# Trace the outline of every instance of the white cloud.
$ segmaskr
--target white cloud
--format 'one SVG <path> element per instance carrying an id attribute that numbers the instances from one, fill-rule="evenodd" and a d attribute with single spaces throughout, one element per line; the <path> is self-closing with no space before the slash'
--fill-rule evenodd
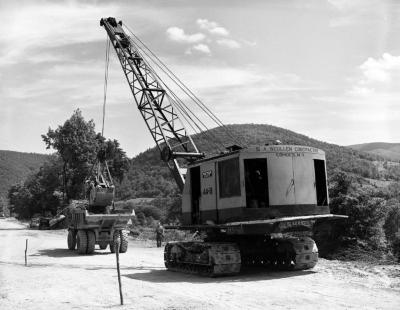
<path id="1" fill-rule="evenodd" d="M 186 52 L 185 53 L 189 55 L 192 54 L 193 51 L 195 51 L 208 55 L 212 54 L 211 53 L 211 51 L 208 45 L 200 43 L 200 44 L 195 45 L 186 50 Z"/>
<path id="2" fill-rule="evenodd" d="M 388 53 L 384 53 L 380 59 L 368 58 L 360 67 L 363 73 L 364 77 L 364 83 L 375 82 L 388 82 L 392 81 L 393 77 L 400 75 L 400 56 L 393 56 Z"/>
<path id="3" fill-rule="evenodd" d="M 205 39 L 205 35 L 201 33 L 197 33 L 189 35 L 185 33 L 183 29 L 176 27 L 171 27 L 167 29 L 167 34 L 169 38 L 170 39 L 174 41 L 186 43 L 196 43 L 201 41 Z"/>
<path id="4" fill-rule="evenodd" d="M 212 34 L 218 35 L 225 36 L 229 35 L 229 31 L 225 28 L 218 25 L 218 23 L 211 21 L 206 20 L 208 19 L 197 19 L 197 21 L 196 22 L 201 29 L 206 30 Z"/>
<path id="5" fill-rule="evenodd" d="M 329 5 L 330 4 L 337 9 L 341 11 L 343 11 L 352 10 L 364 5 L 368 1 L 362 0 L 328 0 Z M 368 0 L 370 2 L 374 2 L 369 0 Z M 378 1 L 373 0 L 376 2 Z"/>
<path id="6" fill-rule="evenodd" d="M 378 58 L 369 58 L 362 63 L 358 68 L 358 75 L 354 78 L 347 80 L 351 82 L 349 89 L 338 95 L 336 90 L 331 96 L 322 96 L 318 98 L 312 98 L 317 102 L 330 114 L 335 113 L 335 124 L 340 123 L 342 127 L 338 130 L 344 130 L 345 135 L 342 138 L 342 144 L 346 144 L 358 143 L 364 141 L 394 141 L 398 140 L 398 121 L 400 117 L 400 106 L 397 99 L 400 98 L 400 91 L 398 87 L 400 83 L 400 56 L 394 56 L 386 53 Z"/>
<path id="7" fill-rule="evenodd" d="M 242 40 L 242 42 L 249 46 L 253 47 L 257 45 L 257 42 L 255 41 Z"/>
<path id="8" fill-rule="evenodd" d="M 361 71 L 361 76 L 354 80 L 352 89 L 349 91 L 350 95 L 363 97 L 372 95 L 373 93 L 378 94 L 394 94 L 398 95 L 398 86 L 400 83 L 400 56 L 393 56 L 389 53 L 385 53 L 379 58 L 377 59 L 370 57 L 358 67 Z"/>
<path id="9" fill-rule="evenodd" d="M 273 74 L 261 72 L 253 66 L 237 67 L 233 67 L 217 65 L 206 65 L 202 66 L 197 64 L 191 65 L 177 66 L 175 72 L 183 81 L 187 81 L 189 88 L 194 88 L 195 92 L 200 91 L 206 93 L 213 93 L 220 92 L 226 95 L 226 90 L 240 89 L 240 93 L 247 89 L 253 93 L 252 97 L 263 97 L 266 92 L 286 92 L 307 90 L 311 88 L 315 88 L 315 85 L 308 85 L 295 74 L 289 74 L 277 73 Z M 230 100 L 234 100 L 234 96 L 230 96 Z M 242 99 L 246 98 L 243 96 L 238 96 Z"/>
<path id="10" fill-rule="evenodd" d="M 358 86 L 354 86 L 353 89 L 348 92 L 352 95 L 361 97 L 365 97 L 369 96 L 374 93 L 374 89 L 366 87 Z"/>
<path id="11" fill-rule="evenodd" d="M 217 43 L 222 46 L 233 49 L 237 49 L 241 47 L 240 43 L 232 39 L 228 39 L 224 38 L 226 39 L 221 39 L 217 40 Z"/>
<path id="12" fill-rule="evenodd" d="M 17 63 L 23 58 L 29 60 L 33 49 L 38 48 L 43 49 L 70 44 L 91 42 L 100 40 L 104 40 L 104 31 L 100 31 L 98 24 L 99 17 L 116 14 L 118 10 L 115 5 L 109 4 L 96 5 L 92 4 L 70 3 L 39 2 L 37 3 L 27 4 L 20 6 L 16 5 L 9 7 L 5 10 L 0 11 L 0 17 L 7 26 L 7 31 L 0 32 L 0 65 L 7 65 Z M 37 58 L 32 61 L 37 62 L 41 60 L 47 61 L 47 57 L 42 56 L 41 59 Z M 52 56 L 47 54 L 50 58 L 52 61 Z"/>

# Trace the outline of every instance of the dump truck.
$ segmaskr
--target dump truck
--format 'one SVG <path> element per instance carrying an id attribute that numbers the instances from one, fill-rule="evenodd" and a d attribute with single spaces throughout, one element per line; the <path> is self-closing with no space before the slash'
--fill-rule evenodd
<path id="1" fill-rule="evenodd" d="M 115 189 L 108 168 L 104 169 L 100 168 L 96 168 L 97 174 L 91 177 L 85 182 L 87 199 L 82 201 L 73 201 L 70 206 L 67 218 L 68 223 L 68 231 L 67 242 L 69 251 L 77 249 L 79 254 L 92 254 L 95 250 L 96 243 L 102 251 L 108 247 L 112 253 L 118 251 L 124 254 L 128 249 L 128 233 L 127 226 L 135 214 L 133 210 L 131 214 L 126 214 L 115 211 L 113 207 L 114 203 Z M 98 167 L 107 163 L 97 163 Z"/>

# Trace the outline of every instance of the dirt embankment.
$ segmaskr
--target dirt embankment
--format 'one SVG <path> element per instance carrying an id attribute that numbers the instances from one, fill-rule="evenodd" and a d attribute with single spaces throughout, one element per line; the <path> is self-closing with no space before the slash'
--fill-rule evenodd
<path id="1" fill-rule="evenodd" d="M 212 279 L 166 271 L 163 265 L 163 256 L 162 249 L 156 248 L 154 242 L 137 242 L 130 239 L 130 247 L 127 253 L 121 255 L 121 271 L 125 305 L 121 307 L 119 301 L 117 274 L 115 268 L 115 255 L 105 250 L 96 250 L 94 255 L 80 256 L 75 252 L 68 251 L 66 245 L 66 231 L 44 231 L 30 230 L 13 220 L 0 219 L 0 309 L 101 309 L 105 308 L 132 309 L 376 309 L 400 309 L 400 265 L 373 265 L 322 260 L 312 271 L 290 272 L 278 272 L 260 269 L 248 269 L 238 276 Z M 24 266 L 25 239 L 29 239 L 28 258 L 28 267 Z"/>

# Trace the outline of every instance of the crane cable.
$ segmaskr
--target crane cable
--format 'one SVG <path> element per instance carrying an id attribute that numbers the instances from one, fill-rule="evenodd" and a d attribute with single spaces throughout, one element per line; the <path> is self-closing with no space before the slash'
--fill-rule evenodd
<path id="1" fill-rule="evenodd" d="M 173 92 L 152 67 L 148 61 L 142 56 L 143 61 L 145 61 L 147 65 L 160 84 L 169 91 L 173 98 L 167 94 L 170 101 L 177 110 L 181 112 L 181 116 L 185 119 L 188 125 L 197 133 L 203 133 L 209 140 L 211 142 L 222 152 L 225 148 L 224 144 L 214 135 L 209 132 L 209 129 L 193 111 Z M 163 72 L 177 85 L 182 89 L 174 80 L 154 59 L 134 41 L 135 40 L 130 39 L 131 43 L 135 46 L 136 49 L 144 54 Z M 199 131 L 193 128 L 193 125 L 197 127 Z M 214 137 L 214 139 L 210 139 L 210 135 Z M 193 116 L 197 121 L 197 122 L 192 119 Z M 222 145 L 222 149 L 218 148 Z M 190 99 L 194 100 L 188 95 Z M 189 118 L 191 122 L 186 119 Z M 204 128 L 202 130 L 201 124 Z M 152 52 L 149 50 L 150 54 Z"/>
<path id="2" fill-rule="evenodd" d="M 238 143 L 238 137 L 236 137 L 228 130 L 226 126 L 201 100 L 181 81 L 161 60 L 158 56 L 154 54 L 148 46 L 142 41 L 125 25 L 125 27 L 130 33 L 157 61 L 153 60 L 147 53 L 145 53 L 156 65 L 158 67 L 179 87 L 196 105 L 200 107 L 206 115 L 225 131 L 227 134 L 235 143 L 241 144 L 240 142 Z"/>
<path id="3" fill-rule="evenodd" d="M 173 73 L 143 42 L 128 29 L 132 36 L 136 38 L 151 55 L 150 55 L 133 40 L 131 38 L 131 42 L 135 45 L 135 47 L 143 53 L 175 84 L 196 104 L 204 111 L 192 97 L 177 81 L 184 85 Z M 191 111 L 185 103 L 173 92 L 150 65 L 148 65 L 152 70 L 153 74 L 160 80 L 165 88 L 167 88 L 172 95 L 175 99 L 174 101 L 177 105 L 179 101 L 179 104 L 183 111 L 192 121 L 199 129 L 202 134 L 205 131 L 195 122 L 193 120 L 189 115 L 190 113 L 204 128 L 207 132 L 209 129 L 196 115 L 193 111 Z M 218 125 L 220 125 L 214 120 L 212 116 L 205 111 L 208 116 Z"/>
<path id="4" fill-rule="evenodd" d="M 108 78 L 109 61 L 110 47 L 110 43 L 111 43 L 108 37 L 107 36 L 106 49 L 105 66 L 104 85 L 103 107 L 102 124 L 102 130 L 101 135 L 104 136 L 104 132 L 105 116 L 105 112 L 107 96 Z"/>
<path id="5" fill-rule="evenodd" d="M 111 41 L 110 40 L 107 35 L 106 42 L 106 47 L 105 64 L 104 85 L 103 103 L 102 118 L 102 128 L 101 135 L 104 139 L 105 116 L 106 112 L 107 91 L 108 87 L 108 79 L 110 52 Z M 104 160 L 106 170 L 110 179 L 111 186 L 113 184 L 113 180 L 106 160 Z M 97 172 L 98 178 L 100 175 L 103 179 L 104 178 L 101 172 L 101 166 L 99 163 Z"/>

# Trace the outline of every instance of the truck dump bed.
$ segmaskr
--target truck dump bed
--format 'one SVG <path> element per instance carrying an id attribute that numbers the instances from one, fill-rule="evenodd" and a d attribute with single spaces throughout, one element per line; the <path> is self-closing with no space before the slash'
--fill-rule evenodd
<path id="1" fill-rule="evenodd" d="M 70 225 L 74 226 L 75 229 L 86 229 L 97 228 L 101 229 L 108 228 L 125 228 L 130 220 L 135 216 L 131 214 L 90 214 L 85 210 L 75 210 L 71 215 L 70 221 Z"/>

